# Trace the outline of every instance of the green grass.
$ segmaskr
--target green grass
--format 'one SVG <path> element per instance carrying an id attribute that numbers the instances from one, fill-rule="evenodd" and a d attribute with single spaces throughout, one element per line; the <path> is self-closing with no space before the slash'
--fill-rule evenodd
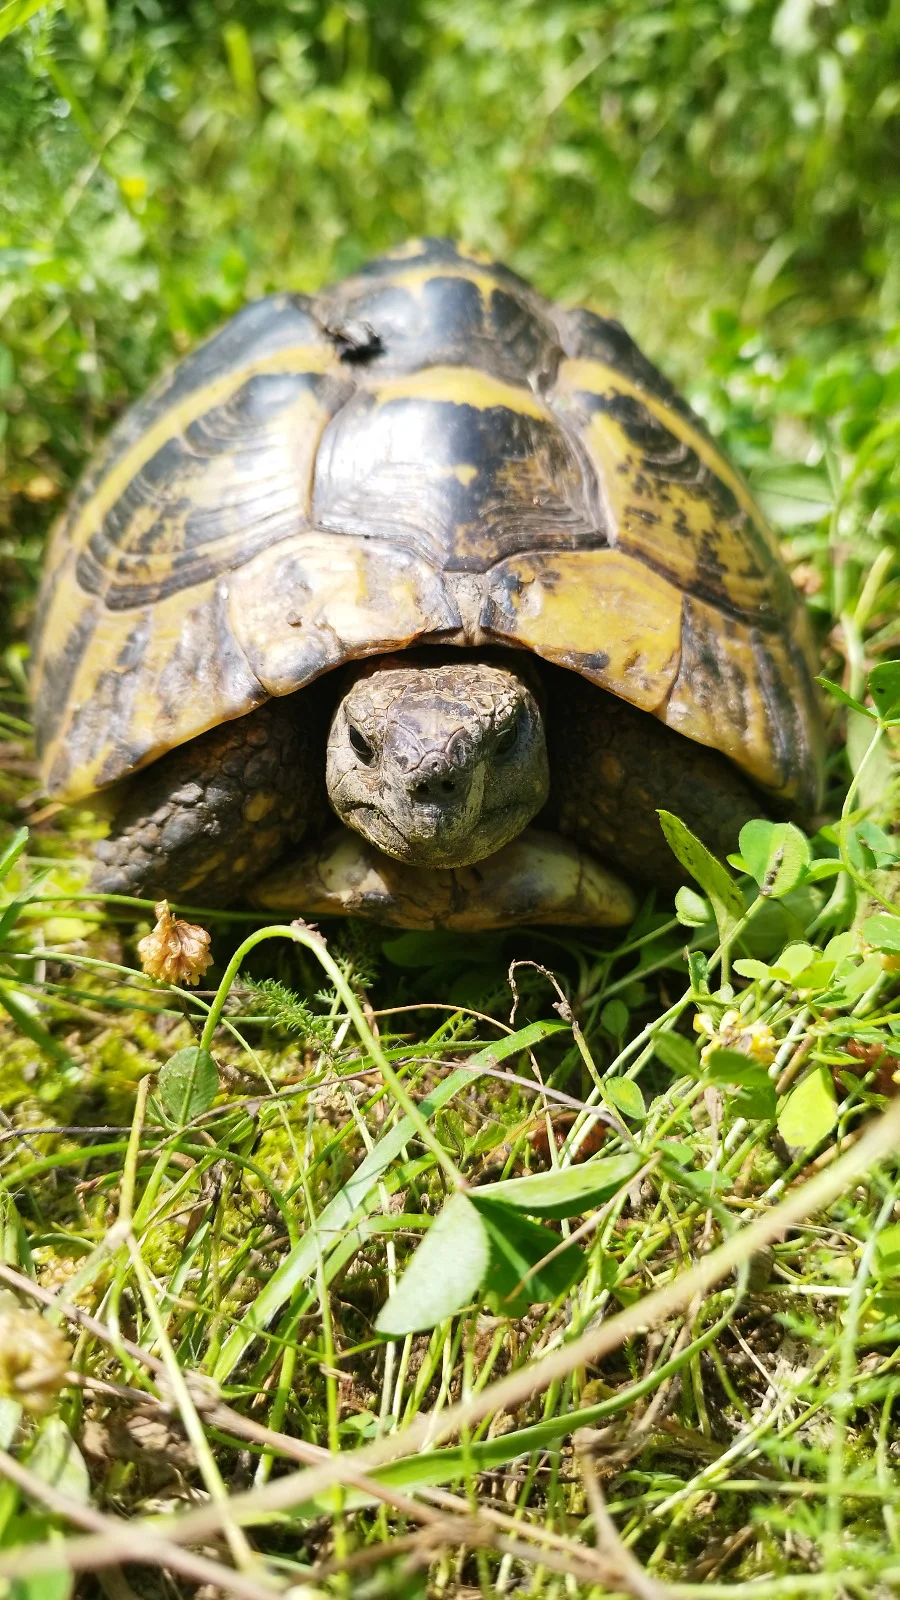
<path id="1" fill-rule="evenodd" d="M 392 1596 L 871 1596 L 900 1590 L 900 1481 L 896 1469 L 900 1293 L 896 727 L 889 726 L 900 642 L 900 286 L 896 266 L 900 208 L 899 21 L 879 0 L 822 6 L 614 0 L 609 6 L 436 0 L 405 5 L 54 0 L 0 13 L 0 707 L 0 852 L 28 828 L 0 869 L 0 1270 L 0 1573 L 16 1596 L 212 1593 Z M 136 950 L 153 908 L 85 889 L 96 820 L 40 795 L 29 740 L 26 642 L 48 525 L 114 416 L 166 364 L 245 301 L 274 287 L 312 288 L 418 231 L 450 232 L 501 256 L 551 294 L 613 308 L 719 433 L 772 516 L 809 607 L 824 675 L 859 704 L 829 700 L 828 796 L 810 837 L 746 836 L 728 886 L 701 860 L 693 895 L 650 897 L 626 935 L 386 935 L 370 928 L 329 926 L 326 945 L 288 928 L 255 942 L 258 918 L 191 911 L 212 933 L 210 989 L 172 991 L 142 976 Z"/>

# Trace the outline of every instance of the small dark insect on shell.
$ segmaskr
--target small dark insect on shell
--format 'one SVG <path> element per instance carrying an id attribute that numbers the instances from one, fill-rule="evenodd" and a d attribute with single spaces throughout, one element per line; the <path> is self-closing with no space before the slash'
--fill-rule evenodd
<path id="1" fill-rule="evenodd" d="M 371 325 L 363 320 L 349 318 L 340 322 L 326 324 L 324 331 L 337 347 L 340 361 L 350 364 L 365 362 L 382 353 L 383 349 L 381 338 Z"/>

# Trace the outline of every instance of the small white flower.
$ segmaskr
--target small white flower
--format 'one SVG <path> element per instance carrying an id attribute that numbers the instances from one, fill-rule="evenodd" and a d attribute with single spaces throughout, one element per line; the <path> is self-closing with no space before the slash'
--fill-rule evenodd
<path id="1" fill-rule="evenodd" d="M 772 1064 L 777 1052 L 778 1042 L 768 1024 L 762 1021 L 745 1022 L 737 1010 L 731 1009 L 724 1013 L 717 1027 L 709 1013 L 699 1013 L 695 1015 L 693 1025 L 696 1032 L 706 1036 L 706 1041 L 700 1051 L 701 1061 L 705 1061 L 714 1050 L 721 1049 L 731 1049 L 745 1055 L 766 1067 Z"/>

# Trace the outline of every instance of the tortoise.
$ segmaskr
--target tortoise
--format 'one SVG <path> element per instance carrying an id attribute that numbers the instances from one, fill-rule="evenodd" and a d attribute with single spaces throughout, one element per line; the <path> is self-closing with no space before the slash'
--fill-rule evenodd
<path id="1" fill-rule="evenodd" d="M 444 239 L 409 241 L 317 297 L 280 292 L 245 307 L 123 416 L 53 535 L 36 625 L 34 689 L 42 772 L 50 794 L 107 810 L 112 832 L 97 848 L 97 889 L 218 904 L 243 900 L 296 915 L 358 914 L 401 927 L 485 928 L 532 922 L 621 925 L 635 913 L 634 885 L 682 881 L 659 826 L 657 807 L 673 810 L 715 850 L 729 849 L 749 816 L 802 814 L 817 804 L 822 739 L 804 611 L 760 511 L 697 417 L 614 319 L 549 303 L 508 268 Z"/>

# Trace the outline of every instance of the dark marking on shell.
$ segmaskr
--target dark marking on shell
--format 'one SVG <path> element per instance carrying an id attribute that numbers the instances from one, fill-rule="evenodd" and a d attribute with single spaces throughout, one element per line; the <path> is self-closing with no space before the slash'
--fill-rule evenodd
<path id="1" fill-rule="evenodd" d="M 599 675 L 606 671 L 610 663 L 610 654 L 601 650 L 598 650 L 578 656 L 578 670 L 589 676 L 594 674 Z"/>
<path id="2" fill-rule="evenodd" d="M 558 313 L 557 319 L 565 352 L 571 357 L 598 361 L 615 368 L 631 381 L 640 385 L 709 438 L 705 425 L 670 382 L 639 348 L 621 324 L 614 319 L 605 318 L 587 309 L 578 308 L 571 311 Z"/>
<path id="3" fill-rule="evenodd" d="M 729 617 L 717 617 L 714 626 L 690 604 L 690 599 L 686 595 L 683 609 L 682 652 L 678 684 L 689 684 L 692 697 L 716 721 L 725 721 L 746 735 L 749 719 L 748 696 L 753 692 L 744 672 L 732 655 L 723 648 L 723 642 L 734 637 L 734 623 Z"/>
<path id="4" fill-rule="evenodd" d="M 98 777 L 98 786 L 114 781 L 132 769 L 137 760 L 129 735 L 135 700 L 147 690 L 140 667 L 152 630 L 152 617 L 148 611 L 139 615 L 114 667 L 99 675 L 90 699 L 72 712 L 67 742 L 73 757 L 73 766 L 84 758 L 90 761 L 99 749 L 108 752 Z"/>
<path id="5" fill-rule="evenodd" d="M 159 418 L 193 392 L 237 369 L 251 357 L 256 360 L 293 345 L 315 345 L 322 342 L 322 334 L 310 309 L 312 301 L 302 294 L 277 293 L 246 306 L 161 378 L 120 418 L 81 480 L 67 508 L 60 535 L 64 541 L 67 528 L 71 529 L 106 475 Z"/>
<path id="6" fill-rule="evenodd" d="M 60 642 L 58 648 L 47 652 L 44 659 L 41 692 L 41 715 L 36 718 L 36 743 L 38 755 L 42 755 L 53 739 L 66 713 L 72 683 L 92 638 L 96 624 L 98 607 L 88 599 L 83 605 L 70 630 Z"/>
<path id="7" fill-rule="evenodd" d="M 313 517 L 319 527 L 399 542 L 447 570 L 483 572 L 506 555 L 534 548 L 604 548 L 608 543 L 595 480 L 586 472 L 579 449 L 556 423 L 501 405 L 484 407 L 418 397 L 392 399 L 381 404 L 369 394 L 358 394 L 327 426 L 317 458 L 313 497 Z"/>
<path id="8" fill-rule="evenodd" d="M 327 412 L 336 408 L 348 391 L 330 375 L 303 372 L 259 374 L 246 381 L 227 402 L 201 415 L 180 435 L 169 439 L 143 466 L 108 512 L 77 563 L 78 582 L 87 593 L 102 595 L 109 610 L 127 610 L 152 603 L 242 564 L 257 552 L 288 537 L 307 525 L 309 484 L 295 462 L 287 419 L 302 393 L 310 391 Z"/>
<path id="9" fill-rule="evenodd" d="M 801 766 L 805 785 L 809 784 L 809 751 L 795 697 L 773 657 L 769 642 L 761 631 L 754 629 L 750 631 L 750 643 L 758 673 L 757 688 L 766 709 L 767 729 L 780 772 L 786 776 L 797 762 L 798 752 L 802 752 L 804 759 Z"/>

